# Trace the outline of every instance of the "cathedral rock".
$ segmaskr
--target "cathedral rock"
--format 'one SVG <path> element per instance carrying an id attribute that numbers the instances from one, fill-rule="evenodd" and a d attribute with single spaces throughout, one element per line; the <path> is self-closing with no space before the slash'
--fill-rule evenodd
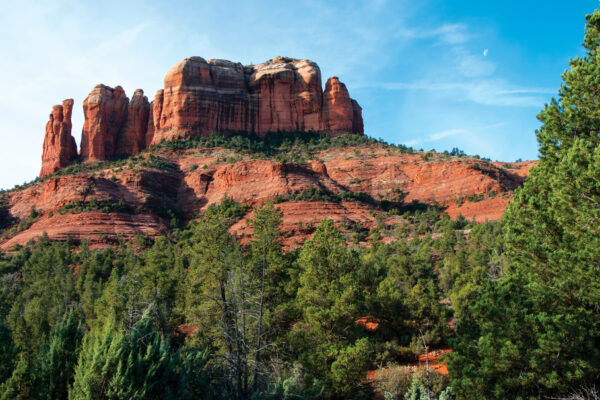
<path id="1" fill-rule="evenodd" d="M 98 84 L 83 102 L 85 120 L 82 133 L 80 156 L 85 161 L 106 160 L 116 155 L 133 155 L 153 144 L 166 140 L 232 132 L 243 132 L 265 136 L 268 132 L 289 131 L 312 131 L 332 134 L 351 133 L 363 134 L 362 110 L 356 101 L 351 98 L 345 85 L 336 77 L 329 78 L 323 90 L 320 68 L 312 61 L 279 57 L 262 64 L 247 66 L 225 60 L 206 60 L 200 57 L 190 57 L 174 65 L 164 78 L 164 88 L 158 91 L 153 102 L 149 103 L 141 89 L 135 90 L 131 102 L 120 85 L 114 88 Z M 41 176 L 51 173 L 69 164 L 77 154 L 74 141 L 70 133 L 71 128 L 70 117 L 73 101 L 65 106 L 55 106 L 46 130 Z"/>

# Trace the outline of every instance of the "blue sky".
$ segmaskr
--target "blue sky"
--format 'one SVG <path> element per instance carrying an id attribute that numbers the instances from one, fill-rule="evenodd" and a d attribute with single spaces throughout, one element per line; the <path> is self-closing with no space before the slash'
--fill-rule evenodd
<path id="1" fill-rule="evenodd" d="M 129 97 L 139 87 L 152 100 L 170 66 L 186 57 L 223 58 L 248 64 L 262 62 L 278 55 L 315 60 L 322 69 L 323 81 L 334 74 L 347 84 L 351 95 L 362 105 L 366 134 L 423 149 L 449 150 L 456 146 L 466 152 L 504 161 L 537 158 L 537 148 L 534 132 L 539 125 L 536 115 L 557 91 L 569 58 L 582 54 L 585 15 L 599 6 L 596 0 L 447 1 L 435 0 L 407 1 L 400 0 L 344 1 L 179 1 L 161 2 L 139 1 L 64 1 L 40 2 L 24 0 L 3 4 L 0 20 L 0 83 L 4 91 L 0 99 L 0 189 L 34 179 L 39 172 L 45 123 L 52 106 L 67 98 L 75 98 L 73 135 L 79 143 L 83 122 L 82 101 L 95 84 L 122 85 Z"/>

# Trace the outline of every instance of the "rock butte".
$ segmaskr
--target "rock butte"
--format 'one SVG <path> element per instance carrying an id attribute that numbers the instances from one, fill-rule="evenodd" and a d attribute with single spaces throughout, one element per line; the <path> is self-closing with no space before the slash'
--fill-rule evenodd
<path id="1" fill-rule="evenodd" d="M 85 121 L 82 133 L 80 155 L 83 161 L 105 161 L 116 155 L 134 155 L 153 144 L 176 138 L 236 132 L 245 132 L 263 136 L 270 132 L 287 131 L 304 131 L 327 132 L 334 135 L 342 133 L 363 133 L 362 110 L 356 101 L 350 98 L 347 88 L 337 77 L 330 78 L 323 91 L 320 68 L 312 61 L 278 57 L 262 64 L 247 66 L 225 60 L 206 60 L 200 57 L 190 57 L 174 65 L 164 78 L 164 88 L 157 92 L 151 105 L 141 89 L 135 90 L 131 102 L 120 85 L 113 88 L 100 84 L 93 89 L 83 103 Z M 75 157 L 71 145 L 75 143 L 70 134 L 70 112 L 74 103 L 70 100 L 68 128 L 53 128 L 63 119 L 58 109 L 53 110 L 52 130 L 47 128 L 40 177 L 66 167 Z"/>

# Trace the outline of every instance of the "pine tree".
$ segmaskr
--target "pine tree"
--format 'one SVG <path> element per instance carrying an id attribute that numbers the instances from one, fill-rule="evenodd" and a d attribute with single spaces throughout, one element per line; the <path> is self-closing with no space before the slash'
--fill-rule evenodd
<path id="1" fill-rule="evenodd" d="M 47 344 L 43 345 L 40 350 L 36 364 L 36 384 L 37 392 L 35 397 L 39 399 L 49 400 L 58 399 L 66 399 L 68 396 L 68 389 L 72 383 L 74 370 L 78 357 L 82 336 L 82 332 L 80 327 L 80 323 L 74 311 L 70 311 L 55 328 Z"/>
<path id="2" fill-rule="evenodd" d="M 26 353 L 21 353 L 10 378 L 1 385 L 0 386 L 0 400 L 28 400 L 32 398 L 33 388 L 33 375 L 32 366 L 29 357 Z"/>
<path id="3" fill-rule="evenodd" d="M 282 250 L 278 241 L 280 236 L 279 226 L 281 222 L 281 215 L 271 202 L 254 210 L 254 217 L 251 223 L 253 230 L 253 240 L 250 247 L 251 255 L 250 259 L 251 269 L 251 276 L 258 300 L 255 327 L 256 325 L 255 344 L 253 350 L 255 364 L 253 382 L 253 391 L 266 389 L 265 368 L 263 357 L 266 348 L 273 344 L 270 339 L 274 338 L 272 313 L 276 306 L 284 300 L 284 293 L 285 271 Z"/>
<path id="4" fill-rule="evenodd" d="M 167 339 L 156 330 L 149 312 L 145 312 L 141 319 L 135 325 L 132 330 L 126 333 L 119 332 L 115 326 L 114 318 L 111 318 L 101 332 L 92 333 L 85 338 L 75 373 L 73 386 L 69 394 L 70 400 L 97 399 L 131 400 L 190 399 L 217 398 L 218 394 L 211 389 L 213 385 L 207 365 L 209 358 L 209 352 L 184 348 L 179 351 L 173 348 Z"/>
<path id="5" fill-rule="evenodd" d="M 191 243 L 189 250 L 190 266 L 186 281 L 187 292 L 186 297 L 186 305 L 189 322 L 197 328 L 203 338 L 223 352 L 223 366 L 227 391 L 232 398 L 247 398 L 251 390 L 250 344 L 253 340 L 248 307 L 254 307 L 249 298 L 251 294 L 251 275 L 246 267 L 241 245 L 228 231 L 231 221 L 229 204 L 225 202 L 219 206 L 212 206 L 192 228 Z"/>
<path id="6" fill-rule="evenodd" d="M 10 330 L 5 324 L 3 316 L 0 314 L 0 384 L 6 381 L 11 376 L 15 363 L 16 350 L 15 349 Z"/>
<path id="7" fill-rule="evenodd" d="M 584 44 L 586 56 L 570 61 L 570 70 L 565 72 L 557 101 L 553 99 L 538 116 L 543 125 L 537 133 L 540 148 L 540 161 L 508 209 L 505 220 L 507 256 L 510 261 L 504 277 L 487 285 L 478 301 L 459 320 L 455 354 L 450 363 L 450 369 L 458 395 L 467 398 L 476 395 L 482 398 L 535 398 L 566 393 L 571 389 L 597 382 L 600 375 L 600 267 L 600 136 L 600 10 L 588 16 Z"/>
<path id="8" fill-rule="evenodd" d="M 358 336 L 363 330 L 358 328 L 354 322 L 359 317 L 365 306 L 356 272 L 359 268 L 360 260 L 356 252 L 347 248 L 343 236 L 334 226 L 332 220 L 324 220 L 317 228 L 313 237 L 303 245 L 298 261 L 301 268 L 297 298 L 297 307 L 301 310 L 302 320 L 290 333 L 290 339 L 300 352 L 299 360 L 307 370 L 307 384 L 314 378 L 324 382 L 327 395 L 334 398 L 348 398 L 356 395 L 362 391 L 361 379 L 371 359 L 369 341 Z"/>

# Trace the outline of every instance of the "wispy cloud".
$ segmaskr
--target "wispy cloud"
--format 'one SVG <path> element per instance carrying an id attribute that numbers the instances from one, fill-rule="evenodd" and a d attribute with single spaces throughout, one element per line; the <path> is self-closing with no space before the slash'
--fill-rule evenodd
<path id="1" fill-rule="evenodd" d="M 431 28 L 427 29 L 423 28 L 412 28 L 402 27 L 397 30 L 395 34 L 395 37 L 414 39 L 436 39 L 443 43 L 455 45 L 467 42 L 471 37 L 467 31 L 467 27 L 463 24 L 453 23 L 455 24 L 444 24 L 438 27 Z"/>
<path id="2" fill-rule="evenodd" d="M 500 128 L 507 125 L 507 123 L 504 122 L 471 128 L 454 128 L 432 133 L 432 134 L 422 137 L 410 140 L 405 143 L 406 145 L 411 146 L 423 145 L 429 143 L 433 143 L 449 137 L 457 136 L 468 137 L 471 141 L 475 139 L 483 132 Z"/>
<path id="3" fill-rule="evenodd" d="M 439 38 L 443 42 L 447 44 L 457 45 L 470 41 L 471 35 L 467 31 L 467 27 L 463 24 L 444 24 L 439 28 L 433 31 L 433 36 Z"/>
<path id="4" fill-rule="evenodd" d="M 451 53 L 456 71 L 461 75 L 467 78 L 474 78 L 487 76 L 491 76 L 496 69 L 496 65 L 481 54 L 471 52 L 470 50 L 463 46 L 457 46 L 451 49 Z"/>
<path id="5" fill-rule="evenodd" d="M 438 132 L 432 134 L 427 137 L 418 139 L 413 139 L 406 142 L 405 144 L 409 146 L 415 146 L 419 144 L 434 142 L 445 138 L 462 134 L 467 134 L 470 132 L 466 129 L 459 128 L 455 129 L 450 129 Z"/>
<path id="6" fill-rule="evenodd" d="M 366 84 L 366 87 L 382 89 L 392 91 L 425 91 L 432 92 L 440 96 L 451 97 L 459 101 L 467 101 L 482 105 L 495 106 L 522 107 L 541 107 L 548 98 L 554 91 L 546 88 L 524 87 L 516 87 L 502 80 L 483 79 L 485 80 L 468 80 L 457 82 L 433 82 L 425 80 L 414 82 L 378 82 Z"/>
<path id="7" fill-rule="evenodd" d="M 544 88 L 522 87 L 509 82 L 505 79 L 496 76 L 497 67 L 495 62 L 488 57 L 489 51 L 486 47 L 482 53 L 480 45 L 473 44 L 473 39 L 478 36 L 471 32 L 468 25 L 460 23 L 447 23 L 438 27 L 427 29 L 409 28 L 403 27 L 396 32 L 396 36 L 418 40 L 433 40 L 435 44 L 440 45 L 438 59 L 439 67 L 428 67 L 425 76 L 410 82 L 393 82 L 363 83 L 367 87 L 375 87 L 387 90 L 404 90 L 433 92 L 438 96 L 445 96 L 454 100 L 470 102 L 481 105 L 492 106 L 521 107 L 541 107 L 548 98 L 555 91 Z M 478 50 L 472 50 L 476 45 Z"/>

